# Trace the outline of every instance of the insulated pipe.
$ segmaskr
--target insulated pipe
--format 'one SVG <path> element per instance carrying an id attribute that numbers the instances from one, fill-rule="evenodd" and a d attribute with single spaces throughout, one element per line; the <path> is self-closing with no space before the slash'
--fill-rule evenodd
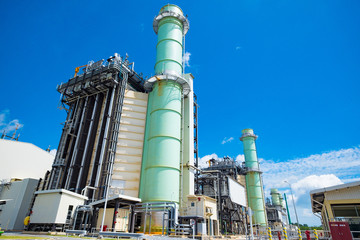
<path id="1" fill-rule="evenodd" d="M 108 112 L 106 118 L 106 123 L 104 132 L 104 136 L 101 149 L 99 162 L 96 176 L 95 183 L 95 187 L 99 187 L 99 183 L 102 167 L 104 157 L 105 153 L 105 149 L 108 138 L 109 128 L 110 122 L 112 115 L 112 109 L 115 92 L 115 88 L 113 88 L 111 92 L 111 97 L 109 105 Z M 99 191 L 101 190 L 99 189 L 98 189 Z M 109 91 L 108 94 L 110 93 Z"/>
<path id="2" fill-rule="evenodd" d="M 267 226 L 267 221 L 265 211 L 265 207 L 263 189 L 261 174 L 257 157 L 256 150 L 255 141 L 257 138 L 252 129 L 243 129 L 242 132 L 242 136 L 240 139 L 243 143 L 244 147 L 245 165 L 247 167 L 246 180 L 246 184 L 248 203 L 253 212 L 253 219 L 256 224 L 263 226 Z"/>
<path id="3" fill-rule="evenodd" d="M 92 185 L 96 186 L 95 185 L 95 179 L 94 175 L 96 172 L 96 157 L 99 150 L 100 137 L 104 119 L 106 118 L 105 110 L 107 101 L 108 101 L 109 94 L 106 94 L 106 98 L 105 95 L 101 95 L 103 96 L 101 99 L 101 105 L 99 121 L 97 128 L 97 130 L 93 151 L 91 162 L 92 165 L 90 166 L 88 176 L 89 176 L 87 180 L 87 185 L 91 186 Z M 93 199 L 94 197 L 94 190 L 93 192 Z"/>
<path id="4" fill-rule="evenodd" d="M 182 72 L 182 39 L 188 29 L 188 23 L 181 9 L 175 5 L 168 4 L 161 9 L 153 24 L 155 32 L 158 34 L 157 53 L 155 68 L 156 77 L 157 81 L 154 84 L 152 90 L 149 94 L 146 129 L 144 139 L 144 145 L 141 176 L 140 189 L 139 195 L 143 202 L 174 202 L 179 203 L 180 173 L 181 144 L 182 92 L 182 86 L 178 83 L 172 80 L 161 80 L 156 76 L 164 74 L 170 76 L 181 76 Z"/>
<path id="5" fill-rule="evenodd" d="M 66 182 L 65 187 L 65 189 L 69 189 L 71 185 L 71 182 L 73 178 L 73 170 L 76 159 L 77 158 L 78 148 L 79 141 L 82 130 L 82 128 L 84 121 L 85 113 L 87 108 L 88 100 L 89 102 L 89 97 L 87 97 L 84 104 L 81 118 L 79 127 L 77 132 L 75 144 L 74 149 L 71 160 L 70 167 Z"/>
<path id="6" fill-rule="evenodd" d="M 86 141 L 85 148 L 84 150 L 82 159 L 79 173 L 76 187 L 76 192 L 79 192 L 80 184 L 84 167 L 85 160 L 87 156 L 87 153 L 89 145 L 89 140 L 91 136 L 93 128 L 94 120 L 98 102 L 99 94 L 96 95 L 95 103 L 94 105 L 92 114 L 89 128 Z"/>

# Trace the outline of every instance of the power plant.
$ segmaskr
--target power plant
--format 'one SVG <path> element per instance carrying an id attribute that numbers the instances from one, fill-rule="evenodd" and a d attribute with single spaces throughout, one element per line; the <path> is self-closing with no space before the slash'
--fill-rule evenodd
<path id="1" fill-rule="evenodd" d="M 147 80 L 134 70 L 134 62 L 116 53 L 108 58 L 76 67 L 74 76 L 56 87 L 61 96 L 61 107 L 67 114 L 54 161 L 51 168 L 37 184 L 32 198 L 27 194 L 28 207 L 25 228 L 29 231 L 56 231 L 71 234 L 137 238 L 151 234 L 166 236 L 187 236 L 198 237 L 229 235 L 261 236 L 272 230 L 290 228 L 291 223 L 286 201 L 276 189 L 271 189 L 271 199 L 265 200 L 263 181 L 255 143 L 257 136 L 251 128 L 244 129 L 240 138 L 242 143 L 245 162 L 240 163 L 229 157 L 209 160 L 207 167 L 200 167 L 198 153 L 198 108 L 193 86 L 194 76 L 184 70 L 185 37 L 189 29 L 189 21 L 179 6 L 168 4 L 161 8 L 153 23 L 153 28 L 157 36 L 155 74 Z M 0 195 L 5 197 L 3 187 L 12 185 L 1 184 Z"/>
<path id="2" fill-rule="evenodd" d="M 110 229 L 122 231 L 133 231 L 140 230 L 154 232 L 186 231 L 189 227 L 180 225 L 178 216 L 188 211 L 188 198 L 194 195 L 195 176 L 198 168 L 194 163 L 194 99 L 192 74 L 185 74 L 183 64 L 183 42 L 189 27 L 189 22 L 179 7 L 169 4 L 162 8 L 153 23 L 154 32 L 158 35 L 155 75 L 145 80 L 133 69 L 134 64 L 116 53 L 105 61 L 90 62 L 86 65 L 76 68 L 74 77 L 57 87 L 62 97 L 61 103 L 67 112 L 67 117 L 51 172 L 44 178 L 42 191 L 37 191 L 31 212 L 29 229 L 46 228 L 63 228 L 70 222 L 73 229 Z M 54 221 L 44 221 L 43 215 L 46 210 L 42 205 L 50 199 L 56 200 L 61 204 L 66 201 L 59 209 L 65 208 L 67 213 L 60 219 L 58 211 L 53 217 Z M 120 224 L 122 216 L 129 216 L 130 223 Z"/>

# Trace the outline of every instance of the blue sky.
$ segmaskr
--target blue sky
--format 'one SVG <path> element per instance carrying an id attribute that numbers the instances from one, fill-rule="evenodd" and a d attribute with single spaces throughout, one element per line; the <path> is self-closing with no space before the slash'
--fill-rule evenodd
<path id="1" fill-rule="evenodd" d="M 242 145 L 239 139 L 242 129 L 250 127 L 260 136 L 257 141 L 258 155 L 262 160 L 265 188 L 278 187 L 287 193 L 288 189 L 283 183 L 284 179 L 291 182 L 295 189 L 295 198 L 300 209 L 300 222 L 318 223 L 315 217 L 309 214 L 308 182 L 317 183 L 312 187 L 319 187 L 357 180 L 360 178 L 360 125 L 359 95 L 360 63 L 360 1 L 307 0 L 285 1 L 240 0 L 236 1 L 171 1 L 181 7 L 190 19 L 190 29 L 186 38 L 186 50 L 189 56 L 189 65 L 185 70 L 194 74 L 195 92 L 198 96 L 199 110 L 199 152 L 204 161 L 209 155 L 220 157 L 227 155 L 241 160 Z M 66 81 L 73 75 L 75 67 L 86 64 L 90 60 L 104 59 L 116 52 L 129 55 L 131 61 L 135 61 L 135 70 L 149 77 L 154 72 L 156 36 L 152 28 L 152 22 L 159 9 L 168 1 L 0 1 L 0 71 L 0 129 L 12 130 L 15 123 L 22 124 L 20 140 L 33 143 L 39 147 L 56 149 L 61 133 L 61 124 L 65 119 L 65 112 L 57 109 L 60 96 L 56 91 L 56 85 Z M 337 165 L 349 161 L 349 168 Z M 289 174 L 280 174 L 282 167 Z M 297 162 L 298 169 L 291 168 Z"/>

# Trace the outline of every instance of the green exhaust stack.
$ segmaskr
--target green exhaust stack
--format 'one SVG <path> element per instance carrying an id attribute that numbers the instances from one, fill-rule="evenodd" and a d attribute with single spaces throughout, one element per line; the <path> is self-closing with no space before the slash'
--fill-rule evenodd
<path id="1" fill-rule="evenodd" d="M 261 176 L 261 172 L 259 167 L 259 163 L 257 157 L 255 142 L 257 138 L 252 129 L 242 129 L 242 135 L 240 139 L 243 142 L 244 148 L 245 166 L 247 167 L 246 180 L 246 184 L 248 203 L 253 212 L 253 223 L 262 226 L 267 226 L 267 220 L 265 212 L 265 207 L 263 190 L 263 186 Z"/>
<path id="2" fill-rule="evenodd" d="M 280 206 L 282 205 L 280 197 L 280 192 L 279 194 L 278 189 L 274 188 L 273 188 L 272 187 L 271 192 L 272 204 L 276 206 Z"/>
<path id="3" fill-rule="evenodd" d="M 189 24 L 181 9 L 175 5 L 168 4 L 161 9 L 153 24 L 154 30 L 158 35 L 156 64 L 155 65 L 155 71 L 156 75 L 146 81 L 145 86 L 151 90 L 148 101 L 147 118 L 145 133 L 140 185 L 139 195 L 143 202 L 174 202 L 179 203 L 180 173 L 181 147 L 182 141 L 181 137 L 182 113 L 182 104 L 183 97 L 189 90 L 189 86 L 186 79 L 182 77 L 183 68 L 182 64 L 183 42 L 183 38 L 189 28 Z"/>

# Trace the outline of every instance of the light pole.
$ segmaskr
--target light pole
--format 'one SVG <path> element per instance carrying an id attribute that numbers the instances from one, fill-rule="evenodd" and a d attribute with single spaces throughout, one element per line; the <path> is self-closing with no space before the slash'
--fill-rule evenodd
<path id="1" fill-rule="evenodd" d="M 298 217 L 295 204 L 294 197 L 292 190 L 291 185 L 288 181 L 283 181 L 288 184 L 289 184 L 290 189 L 292 197 L 292 200 L 293 204 L 296 217 L 297 223 L 298 228 L 299 228 L 300 230 Z"/>

